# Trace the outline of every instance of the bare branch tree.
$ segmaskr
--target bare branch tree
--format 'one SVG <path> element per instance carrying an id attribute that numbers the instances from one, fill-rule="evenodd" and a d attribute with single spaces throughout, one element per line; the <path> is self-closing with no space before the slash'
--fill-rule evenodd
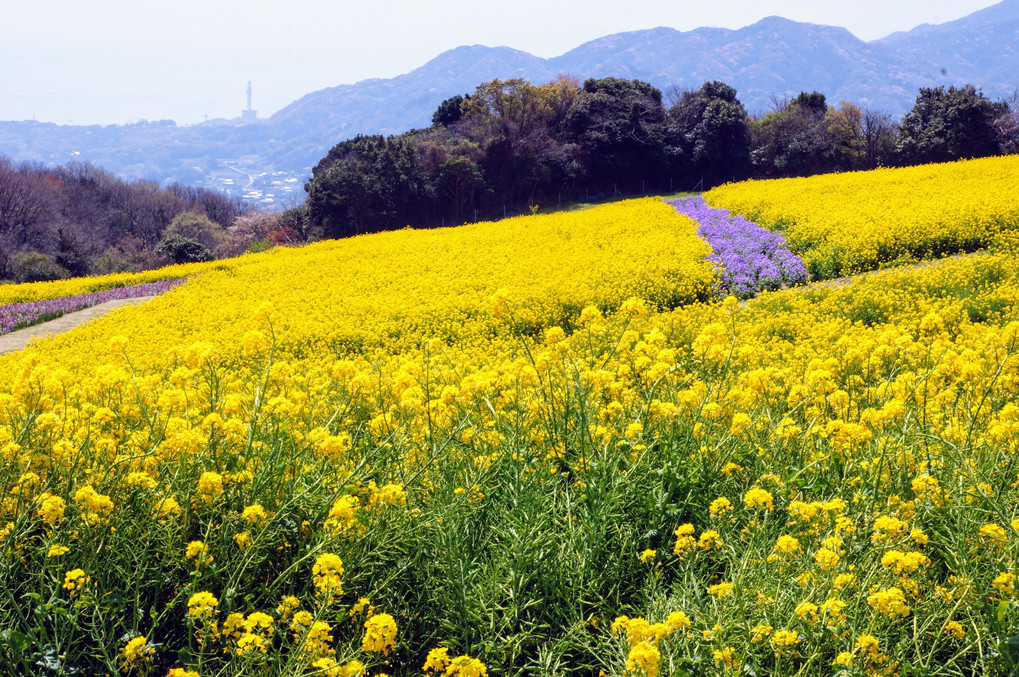
<path id="1" fill-rule="evenodd" d="M 1016 89 L 1010 98 L 1002 101 L 1006 109 L 992 123 L 999 142 L 1001 152 L 1007 154 L 1019 154 L 1019 89 Z"/>

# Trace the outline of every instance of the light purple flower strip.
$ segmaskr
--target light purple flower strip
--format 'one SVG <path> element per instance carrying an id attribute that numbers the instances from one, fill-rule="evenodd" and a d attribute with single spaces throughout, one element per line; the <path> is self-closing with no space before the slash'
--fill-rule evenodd
<path id="1" fill-rule="evenodd" d="M 699 224 L 699 235 L 708 241 L 715 253 L 707 257 L 719 266 L 722 290 L 739 298 L 751 298 L 761 291 L 770 290 L 806 282 L 807 274 L 804 262 L 789 250 L 783 237 L 739 216 L 734 216 L 726 209 L 711 208 L 700 196 L 667 201 Z"/>
<path id="2" fill-rule="evenodd" d="M 0 306 L 0 334 L 4 334 L 79 310 L 112 300 L 157 295 L 162 293 L 186 281 L 186 279 L 174 279 L 121 287 L 103 291 L 56 299 L 32 302 L 18 303 Z"/>

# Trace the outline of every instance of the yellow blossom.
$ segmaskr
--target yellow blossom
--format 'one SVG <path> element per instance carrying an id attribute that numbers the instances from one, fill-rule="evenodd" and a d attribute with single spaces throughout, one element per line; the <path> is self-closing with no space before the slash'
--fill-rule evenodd
<path id="1" fill-rule="evenodd" d="M 949 621 L 946 625 L 944 630 L 945 634 L 951 635 L 957 639 L 961 639 L 966 635 L 965 630 L 959 622 L 955 621 Z"/>
<path id="2" fill-rule="evenodd" d="M 91 581 L 90 577 L 86 575 L 82 569 L 78 568 L 69 571 L 65 574 L 63 587 L 68 591 L 71 596 L 78 594 L 82 589 L 86 585 Z"/>
<path id="3" fill-rule="evenodd" d="M 366 651 L 387 655 L 394 645 L 397 631 L 395 620 L 390 614 L 382 613 L 370 617 L 364 624 L 364 634 L 362 640 L 362 648 Z"/>
<path id="4" fill-rule="evenodd" d="M 799 634 L 797 632 L 785 629 L 775 630 L 770 639 L 771 645 L 776 652 L 781 655 L 790 655 L 794 652 L 795 648 L 801 641 Z"/>
<path id="5" fill-rule="evenodd" d="M 907 603 L 902 590 L 896 587 L 890 587 L 890 588 L 879 590 L 869 595 L 867 599 L 868 603 L 875 610 L 891 619 L 902 618 L 910 615 L 910 608 Z"/>
<path id="6" fill-rule="evenodd" d="M 66 506 L 65 502 L 61 497 L 52 495 L 45 495 L 40 502 L 37 513 L 47 524 L 54 525 L 60 522 L 64 517 Z"/>
<path id="7" fill-rule="evenodd" d="M 212 562 L 214 558 L 208 554 L 208 548 L 204 542 L 198 540 L 189 542 L 185 554 L 187 560 L 196 560 L 196 564 L 207 564 Z"/>
<path id="8" fill-rule="evenodd" d="M 733 595 L 734 584 L 730 582 L 720 582 L 722 583 L 715 584 L 708 587 L 708 593 L 717 599 L 728 597 Z"/>
<path id="9" fill-rule="evenodd" d="M 654 644 L 646 641 L 643 641 L 630 648 L 626 663 L 628 672 L 638 673 L 650 677 L 657 677 L 659 670 L 660 652 Z"/>
<path id="10" fill-rule="evenodd" d="M 1014 587 L 1016 576 L 1009 572 L 1002 572 L 992 581 L 992 587 L 1001 594 L 1010 596 L 1014 594 Z"/>
<path id="11" fill-rule="evenodd" d="M 787 555 L 791 555 L 797 552 L 800 547 L 798 539 L 789 535 L 782 535 L 777 540 L 774 550 Z"/>
<path id="12" fill-rule="evenodd" d="M 997 546 L 1003 546 L 1007 545 L 1008 539 L 1005 531 L 1000 525 L 991 523 L 982 525 L 979 530 L 979 535 L 982 541 L 987 544 Z"/>
<path id="13" fill-rule="evenodd" d="M 319 593 L 328 598 L 338 595 L 342 592 L 342 578 L 344 571 L 343 562 L 337 555 L 330 553 L 324 553 L 317 558 L 312 570 L 314 584 Z"/>
<path id="14" fill-rule="evenodd" d="M 448 654 L 448 649 L 444 648 L 434 648 L 429 651 L 422 669 L 426 672 L 432 671 L 438 673 L 444 672 L 449 664 L 451 660 Z"/>
<path id="15" fill-rule="evenodd" d="M 719 497 L 712 501 L 709 507 L 709 513 L 714 516 L 725 514 L 733 509 L 730 501 L 724 497 Z"/>
<path id="16" fill-rule="evenodd" d="M 675 530 L 674 534 L 677 538 L 673 552 L 681 557 L 688 551 L 694 548 L 697 542 L 693 535 L 695 530 L 693 525 L 688 523 L 680 526 Z"/>
<path id="17" fill-rule="evenodd" d="M 747 491 L 744 497 L 744 501 L 748 509 L 762 508 L 768 511 L 774 510 L 774 502 L 772 494 L 766 490 L 758 488 L 754 488 Z"/>
<path id="18" fill-rule="evenodd" d="M 207 621 L 214 619 L 217 613 L 218 600 L 213 594 L 207 591 L 201 591 L 192 595 L 188 602 L 188 614 L 197 619 Z"/>
<path id="19" fill-rule="evenodd" d="M 137 636 L 128 641 L 121 651 L 119 659 L 120 667 L 121 671 L 126 673 L 131 671 L 150 661 L 155 654 L 155 649 L 147 643 L 147 639 L 143 636 Z"/>

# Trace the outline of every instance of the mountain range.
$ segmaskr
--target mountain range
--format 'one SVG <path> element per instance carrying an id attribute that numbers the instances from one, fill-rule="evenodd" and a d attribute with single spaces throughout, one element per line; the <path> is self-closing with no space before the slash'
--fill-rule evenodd
<path id="1" fill-rule="evenodd" d="M 72 159 L 87 159 L 126 177 L 208 186 L 263 202 L 297 200 L 310 167 L 336 143 L 359 134 L 394 134 L 427 125 L 439 103 L 450 96 L 472 92 L 477 85 L 490 79 L 521 77 L 537 84 L 567 73 L 581 78 L 612 76 L 645 80 L 664 90 L 694 88 L 709 80 L 722 80 L 735 87 L 748 112 L 764 114 L 778 101 L 805 91 L 820 91 L 833 103 L 846 99 L 899 117 L 911 108 L 920 87 L 974 84 L 992 99 L 1011 97 L 1019 85 L 1019 0 L 1006 0 L 955 21 L 936 25 L 927 24 L 871 42 L 862 41 L 844 28 L 797 22 L 772 16 L 740 29 L 700 28 L 686 32 L 664 27 L 614 34 L 588 42 L 549 60 L 507 47 L 461 46 L 445 52 L 408 74 L 328 88 L 307 94 L 263 121 L 217 120 L 181 128 L 171 121 L 102 126 L 66 126 L 28 121 L 0 122 L 0 155 L 58 165 Z"/>

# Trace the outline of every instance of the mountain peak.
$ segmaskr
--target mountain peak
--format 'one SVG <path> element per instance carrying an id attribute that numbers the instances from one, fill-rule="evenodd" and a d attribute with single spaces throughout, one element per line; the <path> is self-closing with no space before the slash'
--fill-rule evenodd
<path id="1" fill-rule="evenodd" d="M 772 26 L 788 26 L 801 25 L 801 23 L 778 15 L 769 15 L 750 25 L 751 26 L 771 27 Z"/>
<path id="2" fill-rule="evenodd" d="M 427 63 L 443 59 L 467 57 L 475 58 L 480 55 L 498 54 L 513 55 L 524 55 L 534 58 L 527 52 L 506 46 L 490 46 L 479 44 L 472 45 L 462 45 L 443 51 Z"/>
<path id="3" fill-rule="evenodd" d="M 524 51 L 504 46 L 491 47 L 478 44 L 446 50 L 424 64 L 404 76 L 397 76 L 401 78 L 417 75 L 421 76 L 438 71 L 483 69 L 485 64 L 497 64 L 506 65 L 516 69 L 541 69 L 545 60 Z"/>
<path id="4" fill-rule="evenodd" d="M 780 16 L 769 16 L 739 30 L 738 33 L 755 33 L 764 30 L 769 30 L 789 34 L 798 34 L 802 36 L 816 35 L 820 34 L 855 41 L 861 41 L 850 31 L 844 27 L 796 21 Z"/>
<path id="5" fill-rule="evenodd" d="M 1019 21 L 1019 0 L 1003 0 L 995 4 L 972 13 L 959 19 L 940 24 L 923 23 L 907 31 L 898 31 L 876 41 L 878 43 L 893 45 L 908 43 L 915 40 L 925 40 L 933 34 L 948 35 L 974 31 L 982 27 L 992 29 L 999 28 L 1003 25 L 1011 26 L 1014 31 Z"/>

